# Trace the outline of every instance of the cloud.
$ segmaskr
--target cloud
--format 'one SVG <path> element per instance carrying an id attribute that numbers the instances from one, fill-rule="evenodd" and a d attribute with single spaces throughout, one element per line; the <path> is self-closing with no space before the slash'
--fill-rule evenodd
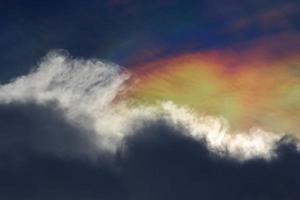
<path id="1" fill-rule="evenodd" d="M 29 154 L 22 162 L 5 165 L 6 160 L 1 159 L 0 172 L 0 197 L 7 199 L 105 199 L 129 199 L 133 200 L 166 199 L 233 199 L 244 200 L 251 199 L 294 200 L 299 199 L 300 194 L 298 188 L 300 177 L 297 171 L 300 166 L 300 155 L 292 143 L 282 141 L 277 149 L 278 157 L 272 160 L 258 159 L 252 159 L 242 163 L 230 158 L 217 156 L 208 147 L 205 140 L 198 141 L 186 135 L 163 120 L 148 123 L 145 127 L 136 130 L 136 134 L 125 137 L 123 145 L 113 157 L 113 161 L 107 165 L 105 158 L 101 157 L 92 163 L 80 159 L 59 157 L 42 154 Z"/>
<path id="2" fill-rule="evenodd" d="M 20 103 L 13 103 L 4 105 L 0 105 L 0 156 L 4 157 L 9 156 L 16 155 L 20 158 L 20 154 L 24 156 L 31 153 L 40 154 L 48 154 L 54 156 L 75 158 L 94 157 L 98 154 L 95 142 L 94 143 L 95 134 L 93 130 L 78 125 L 74 123 L 70 123 L 64 116 L 63 111 L 59 109 L 55 102 L 49 102 L 43 105 L 38 105 L 35 103 L 28 103 L 24 104 Z"/>
<path id="3" fill-rule="evenodd" d="M 182 134 L 171 126 L 164 122 L 160 121 L 140 130 L 140 133 L 126 139 L 126 150 L 120 156 L 123 177 L 130 192 L 132 199 L 208 199 L 237 199 L 241 200 L 252 199 L 295 199 L 299 198 L 300 194 L 297 188 L 299 184 L 299 174 L 296 169 L 300 164 L 300 159 L 299 154 L 291 143 L 289 144 L 281 143 L 280 147 L 276 150 L 280 156 L 276 160 L 268 161 L 261 159 L 254 159 L 241 163 L 231 159 L 221 158 L 212 153 L 206 144 L 205 140 L 197 141 L 189 137 Z"/>
<path id="4" fill-rule="evenodd" d="M 232 157 L 242 161 L 256 157 L 262 157 L 268 159 L 276 156 L 273 150 L 276 148 L 276 143 L 280 140 L 281 136 L 255 127 L 248 131 L 232 133 L 225 119 L 197 114 L 187 107 L 179 106 L 171 102 L 160 102 L 152 106 L 140 104 L 136 105 L 131 104 L 126 98 L 126 91 L 135 86 L 132 81 L 126 82 L 130 77 L 130 72 L 117 65 L 110 63 L 105 63 L 98 60 L 89 60 L 73 59 L 64 52 L 51 52 L 43 59 L 38 68 L 27 75 L 20 77 L 5 85 L 0 86 L 0 103 L 4 108 L 21 109 L 21 116 L 25 113 L 29 112 L 31 108 L 36 112 L 36 106 L 41 106 L 41 108 L 56 108 L 61 110 L 52 115 L 50 111 L 41 110 L 43 116 L 47 116 L 42 112 L 49 112 L 49 123 L 54 123 L 51 127 L 56 125 L 62 119 L 72 127 L 80 127 L 80 133 L 86 130 L 92 133 L 94 146 L 99 152 L 104 151 L 111 153 L 115 153 L 123 142 L 124 138 L 135 133 L 137 129 L 142 127 L 154 121 L 163 120 L 167 122 L 176 129 L 180 129 L 183 134 L 188 135 L 196 140 L 200 140 L 205 139 L 211 151 L 220 155 Z M 55 102 L 55 106 L 48 105 L 48 102 Z M 19 103 L 28 108 L 20 107 L 16 107 Z M 41 119 L 37 113 L 37 117 L 33 116 L 34 119 Z M 60 116 L 55 122 L 56 115 Z M 36 122 L 44 126 L 40 121 Z M 43 130 L 38 134 L 44 134 Z M 42 137 L 36 133 L 36 136 Z M 86 137 L 90 137 L 87 133 Z"/>
<path id="5" fill-rule="evenodd" d="M 25 159 L 7 163 L 7 160 L 1 159 L 0 172 L 0 199 L 7 199 L 17 200 L 26 199 L 34 199 L 38 200 L 43 199 L 47 200 L 60 199 L 68 199 L 81 200 L 86 199 L 90 200 L 103 199 L 108 200 L 127 199 L 127 192 L 117 172 L 103 164 L 103 161 L 99 160 L 93 164 L 89 162 L 84 162 L 77 159 L 69 159 L 46 155 L 28 154 Z"/>
<path id="6" fill-rule="evenodd" d="M 118 72 L 122 69 L 116 65 L 112 64 L 106 64 L 97 60 L 87 60 L 73 59 L 67 55 L 64 51 L 50 52 L 42 61 L 39 66 L 27 75 L 17 78 L 13 82 L 0 86 L 0 103 L 4 105 L 8 105 L 12 103 L 23 103 L 21 104 L 34 103 L 42 106 L 51 101 L 56 102 L 58 107 L 62 109 L 63 116 L 72 123 L 84 128 L 91 129 L 97 129 L 93 131 L 99 131 L 97 128 L 97 121 L 100 117 L 100 124 L 109 123 L 109 119 L 105 119 L 105 110 L 110 110 L 109 106 L 122 88 L 122 85 L 128 76 L 125 72 L 121 74 Z M 104 138 L 101 142 L 105 143 Z"/>
<path id="7" fill-rule="evenodd" d="M 232 134 L 225 119 L 210 116 L 198 115 L 189 108 L 176 105 L 171 102 L 159 102 L 153 106 L 132 104 L 126 100 L 126 90 L 135 86 L 126 82 L 130 77 L 130 73 L 115 64 L 93 60 L 74 59 L 64 54 L 52 52 L 30 73 L 0 87 L 0 198 L 9 199 L 129 199 L 135 200 L 160 199 L 237 199 L 241 200 L 254 199 L 299 199 L 300 194 L 298 190 L 300 175 L 297 171 L 300 166 L 300 155 L 297 149 L 297 141 L 290 137 L 277 135 L 257 128 L 244 132 Z"/>

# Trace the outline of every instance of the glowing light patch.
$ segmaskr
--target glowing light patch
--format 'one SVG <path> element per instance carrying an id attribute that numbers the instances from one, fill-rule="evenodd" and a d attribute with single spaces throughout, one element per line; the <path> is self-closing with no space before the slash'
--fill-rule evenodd
<path id="1" fill-rule="evenodd" d="M 231 127 L 236 130 L 244 130 L 253 127 L 261 127 L 270 131 L 300 134 L 300 127 L 298 122 L 300 117 L 300 57 L 294 54 L 289 56 L 269 59 L 263 55 L 240 55 L 221 52 L 209 52 L 207 53 L 195 53 L 182 55 L 144 64 L 137 66 L 135 70 L 136 76 L 139 81 L 129 95 L 133 103 L 154 104 L 158 101 L 172 101 L 177 104 L 188 106 L 199 113 L 222 117 L 228 120 Z"/>

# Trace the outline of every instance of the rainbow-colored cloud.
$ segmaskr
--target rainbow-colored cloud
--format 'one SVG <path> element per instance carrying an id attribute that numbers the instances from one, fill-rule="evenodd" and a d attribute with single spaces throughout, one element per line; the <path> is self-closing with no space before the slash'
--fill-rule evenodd
<path id="1" fill-rule="evenodd" d="M 235 130 L 247 129 L 253 127 L 260 127 L 266 130 L 276 132 L 296 134 L 300 136 L 300 128 L 299 124 L 300 114 L 300 55 L 298 49 L 285 48 L 283 51 L 282 42 L 285 40 L 273 40 L 273 43 L 260 42 L 250 45 L 242 51 L 223 50 L 186 53 L 145 63 L 140 64 L 134 68 L 135 78 L 140 81 L 135 86 L 128 94 L 129 98 L 135 103 L 139 103 L 154 104 L 159 101 L 172 101 L 177 104 L 182 105 L 187 105 L 199 113 L 223 117 L 228 120 L 232 128 Z"/>

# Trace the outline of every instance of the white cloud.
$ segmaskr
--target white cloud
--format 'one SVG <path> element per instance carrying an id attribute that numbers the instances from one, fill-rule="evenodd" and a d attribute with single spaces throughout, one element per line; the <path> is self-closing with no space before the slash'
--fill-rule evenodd
<path id="1" fill-rule="evenodd" d="M 208 147 L 214 152 L 224 156 L 230 156 L 242 160 L 250 159 L 257 156 L 269 159 L 274 155 L 273 151 L 281 136 L 258 128 L 254 128 L 246 132 L 232 133 L 225 119 L 215 117 L 196 114 L 189 108 L 176 105 L 171 102 L 162 102 L 152 106 L 139 105 L 133 106 L 128 106 L 125 99 L 120 101 L 114 102 L 115 97 L 125 88 L 125 82 L 130 76 L 129 72 L 116 64 L 108 63 L 97 60 L 89 60 L 73 59 L 59 53 L 52 52 L 41 62 L 37 69 L 26 75 L 18 78 L 10 83 L 0 86 L 0 103 L 5 104 L 16 102 L 20 102 L 24 103 L 33 101 L 40 104 L 46 103 L 49 101 L 57 101 L 60 106 L 65 112 L 66 116 L 72 123 L 76 123 L 82 126 L 90 126 L 91 123 L 95 131 L 99 137 L 98 145 L 100 150 L 107 150 L 113 152 L 118 148 L 124 137 L 135 132 L 136 129 L 143 126 L 149 120 L 165 119 L 172 126 L 176 128 L 184 127 L 187 131 L 182 133 L 189 135 L 198 140 L 204 139 L 208 142 Z"/>

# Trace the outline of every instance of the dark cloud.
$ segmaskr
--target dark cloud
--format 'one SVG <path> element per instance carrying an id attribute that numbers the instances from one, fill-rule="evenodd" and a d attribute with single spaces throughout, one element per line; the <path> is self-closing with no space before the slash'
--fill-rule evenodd
<path id="1" fill-rule="evenodd" d="M 88 129 L 85 129 L 78 125 L 72 123 L 67 120 L 63 111 L 59 108 L 55 102 L 49 102 L 42 105 L 34 103 L 16 103 L 5 105 L 0 105 L 0 199 L 27 199 L 34 200 L 47 199 L 51 200 L 56 199 L 126 199 L 126 194 L 116 173 L 109 165 L 106 154 L 97 151 L 96 148 L 94 133 Z M 101 159 L 95 157 L 97 152 Z"/>
<path id="2" fill-rule="evenodd" d="M 65 119 L 63 112 L 52 103 L 45 105 L 32 104 L 18 104 L 0 105 L 0 154 L 0 199 L 28 199 L 32 200 L 49 199 L 105 199 L 157 200 L 164 199 L 197 199 L 214 200 L 218 199 L 231 200 L 263 200 L 297 200 L 300 196 L 299 186 L 300 182 L 300 155 L 296 150 L 295 145 L 287 140 L 281 142 L 277 149 L 278 157 L 271 161 L 260 159 L 253 159 L 242 163 L 235 160 L 219 156 L 211 153 L 204 141 L 197 141 L 181 133 L 185 129 L 179 130 L 171 127 L 163 121 L 150 122 L 140 129 L 133 135 L 127 137 L 115 156 L 111 157 L 109 165 L 103 153 L 95 161 L 89 162 L 81 152 L 90 149 L 94 150 L 93 135 L 86 136 L 86 130 L 72 124 Z"/>
<path id="3" fill-rule="evenodd" d="M 87 126 L 86 128 L 74 123 L 69 122 L 66 118 L 63 111 L 59 108 L 55 102 L 49 102 L 44 104 L 28 103 L 15 103 L 0 105 L 0 156 L 4 156 L 12 154 L 21 155 L 29 153 L 37 153 L 48 154 L 56 156 L 71 157 L 77 157 L 90 156 L 94 155 L 96 150 L 95 135 L 91 128 L 88 128 L 88 120 L 86 120 Z"/>
<path id="4" fill-rule="evenodd" d="M 205 142 L 197 142 L 191 138 L 179 134 L 174 130 L 163 123 L 159 123 L 142 130 L 141 133 L 127 139 L 127 149 L 122 161 L 123 175 L 125 176 L 126 184 L 130 189 L 133 199 L 203 199 L 207 200 L 224 199 L 237 200 L 260 199 L 281 200 L 285 199 L 294 200 L 299 199 L 300 195 L 299 189 L 300 179 L 300 174 L 298 170 L 300 166 L 300 154 L 297 153 L 292 143 L 284 143 L 280 144 L 277 150 L 279 157 L 272 161 L 268 161 L 260 159 L 255 159 L 242 163 L 212 155 L 210 151 L 206 148 Z"/>
<path id="5" fill-rule="evenodd" d="M 97 200 L 101 199 L 106 200 L 127 199 L 126 191 L 121 182 L 117 173 L 106 167 L 98 163 L 97 166 L 82 162 L 78 160 L 71 160 L 48 156 L 39 156 L 31 154 L 31 156 L 29 157 L 16 167 L 15 165 L 1 166 L 0 169 L 0 198 L 7 200 L 51 200 L 55 199 L 62 200 L 68 199 L 77 200 Z"/>

